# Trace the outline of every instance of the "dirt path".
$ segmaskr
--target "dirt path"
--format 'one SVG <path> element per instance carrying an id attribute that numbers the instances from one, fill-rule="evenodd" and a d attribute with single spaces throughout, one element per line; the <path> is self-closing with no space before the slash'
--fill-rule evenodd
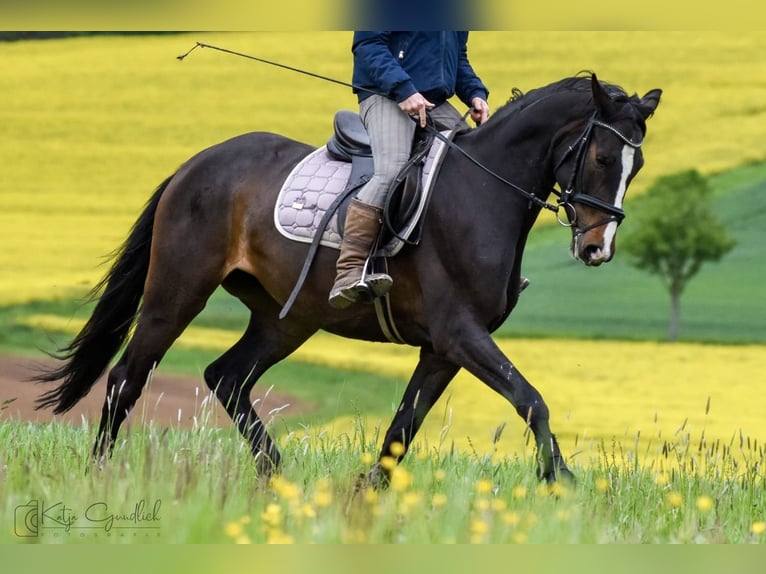
<path id="1" fill-rule="evenodd" d="M 50 410 L 38 411 L 34 409 L 34 402 L 40 394 L 54 386 L 25 382 L 38 371 L 40 365 L 51 365 L 50 361 L 39 360 L 22 357 L 0 355 L 0 419 L 42 422 L 57 420 L 79 424 L 84 417 L 97 425 L 99 420 L 106 389 L 106 375 L 100 379 L 89 394 L 69 412 L 63 415 L 54 416 Z M 158 373 L 144 391 L 131 416 L 131 424 L 136 424 L 140 421 L 153 420 L 155 425 L 189 427 L 194 424 L 194 416 L 200 417 L 202 403 L 208 395 L 208 390 L 202 378 L 162 374 Z M 282 415 L 293 415 L 312 410 L 312 405 L 282 394 L 275 393 L 256 387 L 251 398 L 259 415 L 266 420 L 270 418 L 269 413 L 277 408 Z M 231 425 L 231 421 L 217 400 L 208 400 L 208 404 L 215 403 L 211 413 L 207 407 L 208 425 L 225 426 Z"/>

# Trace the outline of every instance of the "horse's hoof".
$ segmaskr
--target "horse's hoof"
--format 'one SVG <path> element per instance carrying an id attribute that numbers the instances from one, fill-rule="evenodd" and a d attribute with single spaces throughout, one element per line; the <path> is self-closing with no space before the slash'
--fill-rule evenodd
<path id="1" fill-rule="evenodd" d="M 388 477 L 385 472 L 379 464 L 375 464 L 366 474 L 360 474 L 357 480 L 355 488 L 355 492 L 361 492 L 367 489 L 372 489 L 377 490 L 386 488 L 389 484 Z"/>
<path id="2" fill-rule="evenodd" d="M 268 480 L 273 476 L 279 466 L 280 458 L 279 454 L 274 452 L 270 455 L 263 451 L 260 451 L 254 455 L 256 469 L 257 475 L 261 478 Z"/>

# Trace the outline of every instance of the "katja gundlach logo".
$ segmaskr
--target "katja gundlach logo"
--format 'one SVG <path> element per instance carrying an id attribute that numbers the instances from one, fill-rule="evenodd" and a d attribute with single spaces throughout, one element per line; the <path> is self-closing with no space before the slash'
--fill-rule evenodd
<path id="1" fill-rule="evenodd" d="M 113 509 L 107 502 L 94 502 L 82 508 L 73 508 L 62 501 L 50 502 L 34 499 L 25 504 L 16 506 L 14 516 L 14 531 L 17 537 L 22 538 L 80 536 L 110 536 L 155 537 L 160 534 L 160 520 L 161 500 L 148 501 L 142 498 L 138 502 Z"/>

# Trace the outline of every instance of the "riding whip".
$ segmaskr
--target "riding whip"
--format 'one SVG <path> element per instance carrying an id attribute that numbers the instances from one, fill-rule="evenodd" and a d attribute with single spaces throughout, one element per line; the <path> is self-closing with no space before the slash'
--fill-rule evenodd
<path id="1" fill-rule="evenodd" d="M 187 52 L 176 57 L 179 61 L 183 61 L 187 56 L 197 48 L 208 48 L 228 54 L 252 60 L 299 73 L 312 77 L 355 89 L 359 91 L 365 91 L 369 93 L 386 97 L 385 94 L 367 88 L 363 88 L 347 82 L 298 68 L 240 52 L 200 42 L 196 42 L 196 44 Z"/>

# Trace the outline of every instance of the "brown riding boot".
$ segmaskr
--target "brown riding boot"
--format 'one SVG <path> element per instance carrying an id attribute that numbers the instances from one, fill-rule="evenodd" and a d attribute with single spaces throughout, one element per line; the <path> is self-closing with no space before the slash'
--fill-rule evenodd
<path id="1" fill-rule="evenodd" d="M 329 304 L 336 309 L 344 309 L 361 299 L 367 293 L 378 298 L 388 292 L 393 282 L 391 277 L 384 273 L 364 274 L 364 266 L 374 242 L 378 235 L 382 222 L 382 209 L 365 203 L 354 197 L 348 208 L 340 254 L 336 264 L 336 279 L 329 296 Z"/>

